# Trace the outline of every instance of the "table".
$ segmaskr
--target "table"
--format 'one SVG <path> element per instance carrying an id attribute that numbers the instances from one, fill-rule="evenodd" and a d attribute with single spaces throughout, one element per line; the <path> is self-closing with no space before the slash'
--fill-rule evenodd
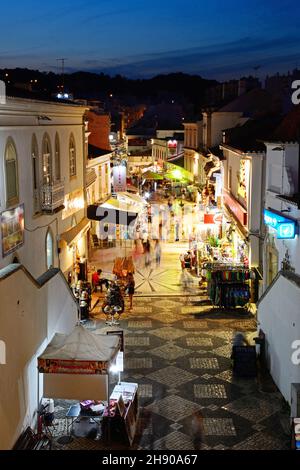
<path id="1" fill-rule="evenodd" d="M 67 420 L 67 423 L 71 418 L 71 422 L 67 424 L 67 427 L 68 433 L 70 429 L 70 433 L 68 435 L 72 440 L 71 433 L 72 435 L 73 426 L 74 422 L 81 419 L 82 418 L 88 418 L 94 422 L 99 427 L 102 419 L 102 413 L 100 414 L 92 414 L 92 412 L 88 410 L 82 410 L 79 403 L 72 405 L 68 410 L 65 416 Z M 99 439 L 101 434 L 102 433 L 98 432 L 96 439 Z M 100 418 L 100 423 L 99 421 Z"/>

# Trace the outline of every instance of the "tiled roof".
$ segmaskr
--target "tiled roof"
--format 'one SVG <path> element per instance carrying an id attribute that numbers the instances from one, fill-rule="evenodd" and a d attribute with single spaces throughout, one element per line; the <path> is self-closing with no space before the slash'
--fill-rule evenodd
<path id="1" fill-rule="evenodd" d="M 300 105 L 296 105 L 283 119 L 279 126 L 276 129 L 272 136 L 272 140 L 275 141 L 288 142 L 292 142 L 300 140 Z"/>

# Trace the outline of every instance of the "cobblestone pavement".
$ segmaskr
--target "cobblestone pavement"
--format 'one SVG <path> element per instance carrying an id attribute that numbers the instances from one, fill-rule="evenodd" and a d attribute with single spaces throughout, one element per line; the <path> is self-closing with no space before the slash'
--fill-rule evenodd
<path id="1" fill-rule="evenodd" d="M 202 296 L 187 299 L 178 297 L 159 298 L 155 297 L 134 298 L 134 310 L 124 314 L 119 322 L 125 333 L 125 370 L 121 380 L 139 383 L 139 396 L 140 410 L 137 434 L 132 449 L 160 450 L 255 449 L 287 449 L 289 445 L 289 415 L 285 402 L 268 375 L 259 370 L 258 377 L 249 380 L 232 376 L 230 355 L 232 337 L 235 331 L 253 332 L 256 328 L 254 317 L 246 314 L 213 312 L 197 316 Z M 89 434 L 91 438 L 83 437 L 75 438 L 70 444 L 61 446 L 55 442 L 54 448 L 69 449 L 126 449 L 125 444 L 115 442 L 106 447 L 103 441 L 93 439 L 92 426 L 88 421 L 82 434 Z M 105 327 L 103 315 L 99 313 L 87 326 L 92 330 Z M 58 402 L 56 406 L 56 416 L 63 418 L 68 403 Z M 65 432 L 65 419 L 58 419 L 56 429 L 58 434 Z"/>

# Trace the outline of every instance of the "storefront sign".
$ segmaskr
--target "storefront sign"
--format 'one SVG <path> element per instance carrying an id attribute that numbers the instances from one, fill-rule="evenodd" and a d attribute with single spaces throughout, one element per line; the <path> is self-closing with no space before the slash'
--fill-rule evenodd
<path id="1" fill-rule="evenodd" d="M 125 192 L 127 188 L 127 182 L 126 178 L 127 174 L 127 169 L 125 165 L 119 165 L 113 167 L 113 184 L 114 192 Z"/>
<path id="2" fill-rule="evenodd" d="M 239 182 L 238 191 L 238 195 L 243 198 L 246 204 L 247 202 L 247 195 L 249 176 L 250 166 L 250 162 L 247 160 L 241 159 L 240 161 Z"/>
<path id="3" fill-rule="evenodd" d="M 14 209 L 2 212 L 1 217 L 1 225 L 2 247 L 2 253 L 3 257 L 7 256 L 15 251 L 24 244 L 24 205 L 22 204 L 15 208 Z"/>
<path id="4" fill-rule="evenodd" d="M 224 192 L 223 199 L 224 197 L 224 203 L 228 208 L 234 215 L 237 220 L 244 226 L 248 225 L 247 224 L 247 212 L 239 203 L 236 199 L 227 192 Z"/>
<path id="5" fill-rule="evenodd" d="M 62 213 L 62 218 L 63 220 L 69 217 L 78 211 L 84 208 L 84 197 L 83 190 L 77 190 L 73 192 L 66 195 L 65 194 L 64 202 L 64 206 L 65 208 Z"/>
<path id="6" fill-rule="evenodd" d="M 293 220 L 282 216 L 269 210 L 265 209 L 264 212 L 264 223 L 268 226 L 272 227 L 277 233 L 277 239 L 291 239 L 295 237 L 296 231 L 296 222 Z"/>

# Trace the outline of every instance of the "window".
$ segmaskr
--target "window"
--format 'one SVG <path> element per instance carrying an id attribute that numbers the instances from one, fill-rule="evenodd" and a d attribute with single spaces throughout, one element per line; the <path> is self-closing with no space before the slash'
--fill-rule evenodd
<path id="1" fill-rule="evenodd" d="M 70 138 L 69 149 L 69 165 L 70 177 L 76 176 L 76 153 L 75 142 L 73 134 L 72 134 Z"/>
<path id="2" fill-rule="evenodd" d="M 18 201 L 18 183 L 17 160 L 17 154 L 15 146 L 13 140 L 9 138 L 6 145 L 5 154 L 5 163 L 6 185 L 6 190 L 7 204 L 13 204 Z"/>
<path id="3" fill-rule="evenodd" d="M 59 138 L 58 134 L 56 134 L 55 139 L 55 177 L 56 181 L 59 181 L 61 177 L 60 164 L 60 145 Z"/>
<path id="4" fill-rule="evenodd" d="M 51 148 L 49 136 L 47 134 L 44 136 L 43 143 L 42 166 L 42 170 L 43 184 L 50 184 L 52 181 L 52 161 Z"/>
<path id="5" fill-rule="evenodd" d="M 32 140 L 31 150 L 32 160 L 32 168 L 33 188 L 34 210 L 36 212 L 38 211 L 39 207 L 39 168 L 38 151 L 38 147 L 37 140 L 35 135 L 33 135 Z"/>
<path id="6" fill-rule="evenodd" d="M 47 269 L 49 269 L 53 267 L 54 261 L 54 242 L 52 233 L 50 229 L 47 231 L 46 238 L 46 265 Z"/>

